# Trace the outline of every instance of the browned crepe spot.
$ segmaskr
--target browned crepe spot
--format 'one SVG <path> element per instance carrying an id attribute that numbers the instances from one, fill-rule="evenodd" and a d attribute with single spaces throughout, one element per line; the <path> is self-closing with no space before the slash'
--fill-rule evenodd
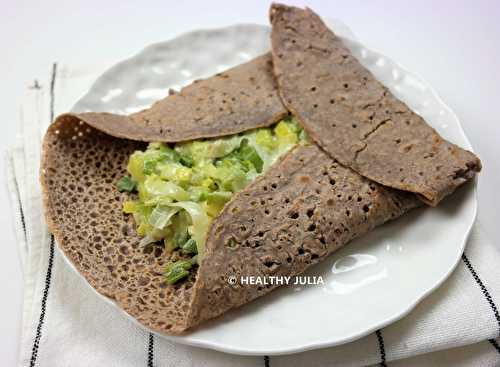
<path id="1" fill-rule="evenodd" d="M 233 275 L 239 280 L 241 276 L 293 276 L 301 273 L 356 237 L 391 219 L 398 217 L 410 209 L 420 205 L 420 201 L 412 194 L 383 187 L 338 164 L 315 145 L 297 147 L 283 158 L 280 162 L 234 197 L 211 226 L 207 241 L 205 256 L 198 273 L 189 320 L 190 325 L 195 325 L 204 320 L 215 317 L 230 309 L 244 304 L 271 291 L 276 285 L 228 285 L 228 278 Z"/>
<path id="2" fill-rule="evenodd" d="M 149 142 L 156 141 L 173 142 L 228 135 L 271 125 L 288 113 L 278 94 L 272 68 L 271 55 L 268 53 L 207 79 L 199 80 L 159 101 L 147 109 L 128 116 L 105 113 L 64 114 L 83 121 L 99 130 L 116 137 Z"/>
<path id="3" fill-rule="evenodd" d="M 434 205 L 476 174 L 481 168 L 480 160 L 473 154 L 445 140 L 421 118 L 400 101 L 352 56 L 350 52 L 313 11 L 275 4 L 271 8 L 273 62 L 282 98 L 286 106 L 299 120 L 311 137 L 333 157 L 362 175 L 384 185 L 417 193 L 427 204 Z"/>

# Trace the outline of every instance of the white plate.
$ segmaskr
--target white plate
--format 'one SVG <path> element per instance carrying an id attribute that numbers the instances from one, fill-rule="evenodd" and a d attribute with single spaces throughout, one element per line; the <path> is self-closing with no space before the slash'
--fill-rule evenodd
<path id="1" fill-rule="evenodd" d="M 413 309 L 419 301 L 442 283 L 453 270 L 460 258 L 476 214 L 475 182 L 460 189 L 436 209 L 426 208 L 419 209 L 358 239 L 308 271 L 308 275 L 322 275 L 325 285 L 315 286 L 281 288 L 262 298 L 209 323 L 185 336 L 179 337 L 164 336 L 174 341 L 237 354 L 273 355 L 296 352 L 341 344 L 354 340 L 400 319 Z M 145 107 L 166 95 L 168 88 L 177 89 L 197 78 L 206 77 L 252 58 L 269 50 L 269 27 L 253 25 L 237 25 L 227 28 L 192 32 L 170 41 L 151 45 L 135 56 L 118 64 L 103 74 L 84 97 L 74 106 L 75 111 L 104 111 L 120 113 L 129 113 Z M 441 100 L 429 85 L 388 58 L 354 40 L 346 27 L 339 22 L 328 22 L 355 55 L 372 73 L 415 111 L 420 114 L 444 137 L 467 149 L 471 148 L 456 116 Z"/>

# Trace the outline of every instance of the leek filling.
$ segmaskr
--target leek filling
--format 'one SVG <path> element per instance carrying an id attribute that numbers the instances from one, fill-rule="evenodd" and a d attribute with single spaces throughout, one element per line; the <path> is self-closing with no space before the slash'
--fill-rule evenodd
<path id="1" fill-rule="evenodd" d="M 167 251 L 180 251 L 185 259 L 168 264 L 165 271 L 165 276 L 168 283 L 173 284 L 187 276 L 194 265 L 199 264 L 203 256 L 206 237 L 211 222 L 235 193 L 241 190 L 258 176 L 263 173 L 281 156 L 297 144 L 307 142 L 305 133 L 293 117 L 289 117 L 268 128 L 261 128 L 230 136 L 219 138 L 198 140 L 173 144 L 151 142 L 145 151 L 135 151 L 130 157 L 127 168 L 129 175 L 121 178 L 117 184 L 117 190 L 137 193 L 136 199 L 124 201 L 123 212 L 133 215 L 137 228 L 137 233 L 142 237 L 140 245 L 145 246 L 157 244 L 165 246 Z"/>

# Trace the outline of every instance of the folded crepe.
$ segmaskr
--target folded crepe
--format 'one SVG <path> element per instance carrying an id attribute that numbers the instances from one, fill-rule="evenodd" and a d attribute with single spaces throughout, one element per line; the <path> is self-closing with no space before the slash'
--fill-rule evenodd
<path id="1" fill-rule="evenodd" d="M 194 83 L 156 103 L 150 109 L 128 116 L 101 113 L 63 114 L 49 127 L 44 139 L 41 174 L 46 219 L 60 249 L 95 290 L 116 302 L 118 306 L 145 326 L 160 333 L 178 334 L 265 294 L 277 287 L 273 284 L 254 286 L 228 283 L 229 277 L 254 276 L 293 276 L 301 273 L 353 239 L 421 204 L 420 200 L 413 193 L 384 186 L 334 159 L 335 155 L 317 136 L 331 136 L 331 128 L 309 117 L 314 115 L 297 107 L 294 100 L 290 101 L 286 87 L 279 91 L 273 74 L 271 56 L 267 54 L 220 74 Z M 124 213 L 122 207 L 132 194 L 116 190 L 121 178 L 127 174 L 127 163 L 132 153 L 145 150 L 150 142 L 175 142 L 226 136 L 272 125 L 287 116 L 289 109 L 296 114 L 318 145 L 313 142 L 297 144 L 245 187 L 236 192 L 211 223 L 207 232 L 201 260 L 182 281 L 170 285 L 163 274 L 168 264 L 190 259 L 187 255 L 177 250 L 172 251 L 161 245 L 141 246 L 143 238 L 132 216 Z M 275 65 L 281 86 L 284 78 L 279 65 Z M 281 47 L 273 30 L 273 48 Z M 307 17 L 300 21 L 302 27 L 311 20 Z M 441 162 L 447 173 L 449 162 Z M 332 111 L 332 120 L 340 112 Z M 286 108 L 279 95 L 285 96 Z M 274 11 L 286 9 L 274 6 Z M 388 166 L 396 164 L 389 159 Z"/>
<path id="2" fill-rule="evenodd" d="M 481 170 L 481 162 L 475 155 L 445 140 L 418 115 L 401 102 L 366 69 L 359 62 L 342 43 L 339 39 L 312 10 L 273 4 L 270 11 L 272 27 L 272 48 L 274 69 L 283 101 L 288 109 L 295 115 L 314 141 L 339 162 L 366 177 L 383 185 L 416 193 L 425 202 L 433 206 Z"/>
<path id="3" fill-rule="evenodd" d="M 205 80 L 197 80 L 179 92 L 171 91 L 170 96 L 155 103 L 148 109 L 127 116 L 108 113 L 91 113 L 69 114 L 83 121 L 87 124 L 112 136 L 148 142 L 155 141 L 172 142 L 187 141 L 201 138 L 218 137 L 237 133 L 250 129 L 269 126 L 288 114 L 287 110 L 283 105 L 277 92 L 276 82 L 272 73 L 272 56 L 268 53 Z"/>

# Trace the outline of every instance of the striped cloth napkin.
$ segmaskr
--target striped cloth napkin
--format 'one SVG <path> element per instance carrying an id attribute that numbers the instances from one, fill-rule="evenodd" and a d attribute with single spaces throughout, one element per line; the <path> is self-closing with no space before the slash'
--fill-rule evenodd
<path id="1" fill-rule="evenodd" d="M 239 356 L 177 344 L 156 336 L 138 327 L 93 293 L 85 283 L 65 263 L 45 225 L 43 218 L 38 174 L 41 138 L 46 127 L 56 114 L 69 110 L 104 68 L 98 67 L 68 67 L 54 64 L 49 79 L 33 85 L 27 92 L 22 107 L 21 131 L 17 143 L 7 153 L 8 182 L 15 228 L 24 272 L 24 298 L 19 365 L 48 367 L 71 366 L 174 366 L 239 367 L 270 366 L 274 367 L 297 366 L 325 367 L 330 366 L 500 366 L 500 253 L 482 234 L 477 223 L 456 271 L 440 288 L 424 300 L 405 318 L 357 341 L 341 346 L 283 356 Z"/>

